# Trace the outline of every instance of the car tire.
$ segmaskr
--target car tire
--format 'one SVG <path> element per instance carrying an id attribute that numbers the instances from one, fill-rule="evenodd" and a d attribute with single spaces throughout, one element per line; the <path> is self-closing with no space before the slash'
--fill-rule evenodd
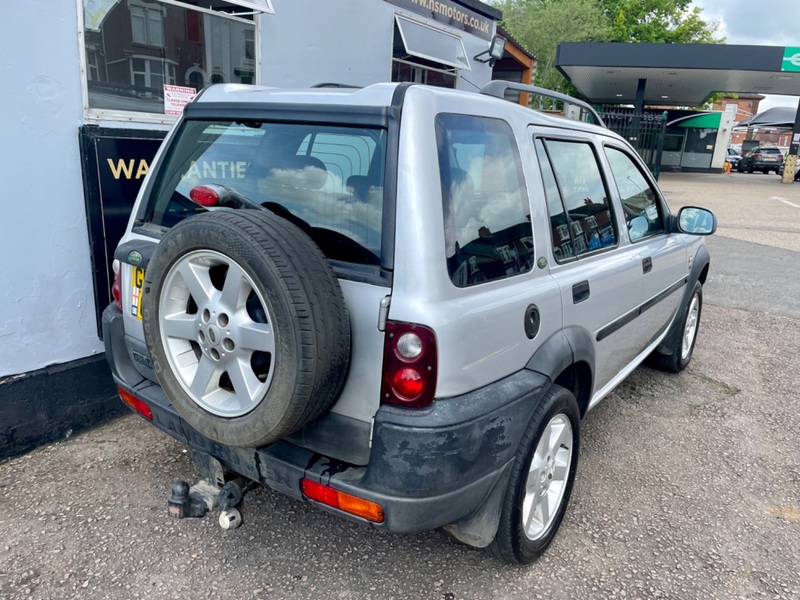
<path id="1" fill-rule="evenodd" d="M 648 361 L 651 366 L 663 371 L 677 373 L 685 369 L 691 360 L 699 329 L 702 310 L 702 284 L 697 280 L 681 319 L 681 327 L 669 339 L 666 353 L 655 352 L 651 354 Z"/>
<path id="2" fill-rule="evenodd" d="M 750 174 L 752 174 L 754 170 L 753 167 L 752 163 L 751 162 L 748 166 L 747 171 Z"/>
<path id="3" fill-rule="evenodd" d="M 516 453 L 503 501 L 498 529 L 493 540 L 485 549 L 488 554 L 503 562 L 511 564 L 528 564 L 537 559 L 553 540 L 560 526 L 569 501 L 578 463 L 580 412 L 574 395 L 566 389 L 554 384 L 544 396 L 534 412 Z"/>
<path id="4" fill-rule="evenodd" d="M 329 408 L 338 396 L 345 381 L 350 357 L 350 328 L 349 317 L 339 283 L 324 255 L 308 236 L 290 222 L 264 210 L 211 211 L 185 219 L 164 235 L 147 267 L 143 302 L 144 335 L 159 382 L 176 410 L 196 430 L 215 441 L 233 446 L 256 447 L 274 442 L 303 426 Z"/>

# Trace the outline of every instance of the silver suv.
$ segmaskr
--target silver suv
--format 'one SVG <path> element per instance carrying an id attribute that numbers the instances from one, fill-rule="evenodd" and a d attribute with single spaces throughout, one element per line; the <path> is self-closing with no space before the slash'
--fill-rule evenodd
<path id="1" fill-rule="evenodd" d="M 581 418 L 645 359 L 666 370 L 680 372 L 692 358 L 710 259 L 701 237 L 716 230 L 714 215 L 690 206 L 673 215 L 646 167 L 626 141 L 603 127 L 542 114 L 501 99 L 507 86 L 545 93 L 538 89 L 495 81 L 479 94 L 406 84 L 378 84 L 362 89 L 279 90 L 237 85 L 212 86 L 187 107 L 155 158 L 116 254 L 115 302 L 104 311 L 106 354 L 123 399 L 153 424 L 193 448 L 199 471 L 220 485 L 238 476 L 379 529 L 410 534 L 441 527 L 456 538 L 511 563 L 530 563 L 550 544 L 564 515 L 576 472 Z"/>

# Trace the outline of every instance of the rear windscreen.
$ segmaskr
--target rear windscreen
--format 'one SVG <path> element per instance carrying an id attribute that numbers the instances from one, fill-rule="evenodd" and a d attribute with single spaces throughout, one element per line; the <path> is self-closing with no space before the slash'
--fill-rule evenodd
<path id="1" fill-rule="evenodd" d="M 206 210 L 192 202 L 189 197 L 192 187 L 209 184 L 224 185 L 296 224 L 315 240 L 326 255 L 332 259 L 364 264 L 380 264 L 386 132 L 381 129 L 303 124 L 220 121 L 186 121 L 176 136 L 159 170 L 145 214 L 145 221 L 168 228 L 185 218 Z"/>

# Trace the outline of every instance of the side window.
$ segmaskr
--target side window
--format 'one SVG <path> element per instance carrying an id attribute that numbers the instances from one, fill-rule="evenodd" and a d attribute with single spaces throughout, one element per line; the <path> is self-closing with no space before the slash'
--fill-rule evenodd
<path id="1" fill-rule="evenodd" d="M 620 197 L 631 240 L 635 241 L 664 231 L 663 221 L 659 211 L 658 197 L 655 191 L 650 185 L 632 159 L 625 153 L 615 148 L 606 146 L 605 150 Z"/>
<path id="2" fill-rule="evenodd" d="M 511 127 L 502 120 L 464 115 L 442 114 L 435 119 L 443 204 L 447 267 L 451 279 L 456 286 L 462 287 L 499 279 L 530 271 L 533 265 L 533 242 L 529 208 L 518 148 Z"/>
<path id="3" fill-rule="evenodd" d="M 552 240 L 555 259 L 560 262 L 603 248 L 616 246 L 618 237 L 615 229 L 613 216 L 606 189 L 594 151 L 589 143 L 554 140 L 537 139 L 535 144 L 542 175 L 550 219 Z"/>

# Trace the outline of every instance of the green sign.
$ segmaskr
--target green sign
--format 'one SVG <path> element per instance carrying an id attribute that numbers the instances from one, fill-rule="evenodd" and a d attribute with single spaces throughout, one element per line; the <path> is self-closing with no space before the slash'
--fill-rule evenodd
<path id="1" fill-rule="evenodd" d="M 781 71 L 787 71 L 800 72 L 800 47 L 785 47 Z"/>

